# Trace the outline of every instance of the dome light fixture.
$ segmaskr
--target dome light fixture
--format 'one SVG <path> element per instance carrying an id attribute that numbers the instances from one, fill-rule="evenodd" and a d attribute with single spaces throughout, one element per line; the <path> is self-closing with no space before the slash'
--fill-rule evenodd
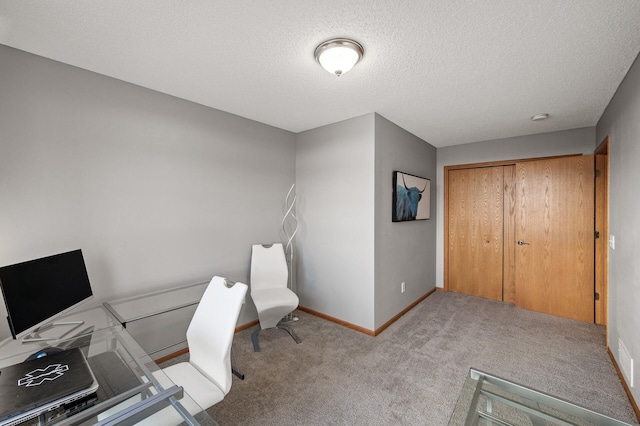
<path id="1" fill-rule="evenodd" d="M 350 70 L 362 58 L 364 51 L 362 45 L 355 41 L 343 38 L 334 38 L 326 41 L 320 44 L 315 50 L 314 56 L 318 63 L 329 72 L 339 77 Z"/>
<path id="2" fill-rule="evenodd" d="M 536 114 L 531 117 L 531 120 L 534 121 L 541 121 L 546 119 L 549 118 L 549 114 L 547 113 L 539 113 L 541 114 Z"/>

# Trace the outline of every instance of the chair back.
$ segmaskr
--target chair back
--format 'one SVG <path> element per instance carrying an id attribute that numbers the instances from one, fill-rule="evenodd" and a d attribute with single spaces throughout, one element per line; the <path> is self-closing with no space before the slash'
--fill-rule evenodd
<path id="1" fill-rule="evenodd" d="M 237 282 L 231 287 L 227 287 L 224 277 L 214 276 L 205 291 L 190 323 L 186 333 L 190 357 L 189 361 L 203 374 L 215 383 L 226 395 L 230 389 L 232 383 L 230 353 L 232 341 L 240 310 L 245 297 L 248 285 Z"/>
<path id="2" fill-rule="evenodd" d="M 267 246 L 260 244 L 252 245 L 251 270 L 251 275 L 250 279 L 251 291 L 262 290 L 276 288 L 287 288 L 288 282 L 288 269 L 283 247 L 282 243 L 275 243 Z"/>

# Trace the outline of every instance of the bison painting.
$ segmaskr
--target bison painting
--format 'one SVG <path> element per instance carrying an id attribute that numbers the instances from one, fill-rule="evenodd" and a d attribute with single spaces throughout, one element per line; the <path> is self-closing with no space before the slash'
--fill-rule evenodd
<path id="1" fill-rule="evenodd" d="M 400 172 L 394 172 L 394 184 L 393 211 L 392 220 L 395 222 L 429 218 L 429 194 L 430 180 Z"/>

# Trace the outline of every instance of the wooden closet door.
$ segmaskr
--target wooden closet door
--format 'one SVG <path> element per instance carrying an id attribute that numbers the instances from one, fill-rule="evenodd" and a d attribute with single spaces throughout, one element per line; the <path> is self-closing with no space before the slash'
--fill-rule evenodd
<path id="1" fill-rule="evenodd" d="M 504 179 L 502 166 L 467 169 L 448 170 L 448 276 L 449 290 L 456 292 L 497 300 L 503 299 L 503 197 Z"/>
<path id="2" fill-rule="evenodd" d="M 589 322 L 594 322 L 594 156 L 576 156 L 523 162 L 516 164 L 517 187 L 516 194 L 515 268 L 516 280 L 516 304 L 523 308 L 554 315 Z"/>

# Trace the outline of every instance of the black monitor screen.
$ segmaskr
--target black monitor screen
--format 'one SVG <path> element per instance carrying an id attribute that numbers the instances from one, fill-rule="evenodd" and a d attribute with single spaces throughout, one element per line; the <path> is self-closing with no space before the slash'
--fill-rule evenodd
<path id="1" fill-rule="evenodd" d="M 92 293 L 81 249 L 77 250 L 20 263 L 0 268 L 0 284 L 7 310 L 9 323 L 13 337 L 28 329 L 40 324 L 91 297 Z"/>

